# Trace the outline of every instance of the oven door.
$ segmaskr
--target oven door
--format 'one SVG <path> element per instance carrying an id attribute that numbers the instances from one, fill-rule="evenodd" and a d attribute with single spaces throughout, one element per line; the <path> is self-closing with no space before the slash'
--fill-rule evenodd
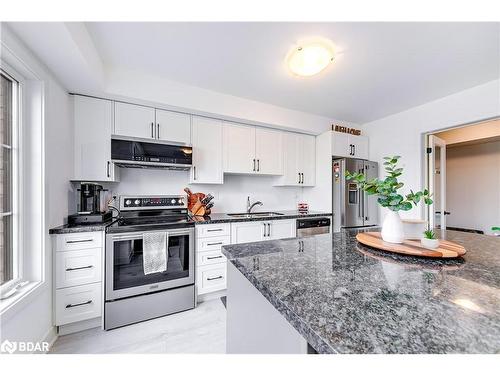
<path id="1" fill-rule="evenodd" d="M 106 238 L 105 259 L 105 297 L 107 301 L 163 290 L 186 285 L 194 284 L 194 228 L 167 230 L 168 239 L 167 254 L 167 271 L 145 275 L 143 265 L 143 232 L 107 234 Z"/>

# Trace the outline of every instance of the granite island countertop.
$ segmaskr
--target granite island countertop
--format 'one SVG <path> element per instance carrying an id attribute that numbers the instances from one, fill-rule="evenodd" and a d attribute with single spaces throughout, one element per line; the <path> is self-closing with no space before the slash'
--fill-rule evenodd
<path id="1" fill-rule="evenodd" d="M 340 233 L 320 235 L 309 237 L 224 246 L 222 251 L 228 259 L 307 341 L 318 353 L 500 353 L 500 238 L 446 230 L 443 237 L 464 245 L 467 251 L 463 258 L 451 259 L 433 259 L 399 255 L 376 250 L 357 243 L 355 237 L 356 231 L 345 231 Z"/>

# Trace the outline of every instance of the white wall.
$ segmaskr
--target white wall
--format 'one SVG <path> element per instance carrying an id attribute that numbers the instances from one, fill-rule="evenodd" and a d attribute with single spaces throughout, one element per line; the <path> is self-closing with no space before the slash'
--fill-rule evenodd
<path id="1" fill-rule="evenodd" d="M 215 197 L 212 212 L 244 212 L 246 208 L 246 200 L 249 195 L 252 202 L 259 200 L 263 202 L 264 206 L 254 208 L 258 211 L 296 209 L 296 203 L 302 198 L 302 191 L 309 188 L 291 187 L 272 187 L 274 177 L 266 176 L 224 175 L 224 185 L 189 185 L 189 173 L 185 171 L 174 171 L 143 169 L 121 169 L 121 182 L 114 186 L 108 184 L 108 188 L 113 190 L 113 193 L 118 195 L 123 194 L 184 194 L 183 189 L 187 186 L 194 192 L 212 193 Z"/>
<path id="2" fill-rule="evenodd" d="M 369 123 L 363 124 L 362 129 L 364 134 L 370 136 L 370 160 L 380 162 L 380 177 L 384 176 L 382 165 L 383 157 L 389 155 L 398 155 L 402 157 L 401 164 L 405 169 L 402 180 L 406 185 L 406 189 L 423 189 L 424 162 L 423 153 L 424 147 L 422 134 L 424 133 L 495 117 L 500 115 L 500 108 L 499 79 L 437 100 Z M 401 217 L 423 218 L 423 209 L 414 209 L 408 212 L 403 212 Z"/>
<path id="3" fill-rule="evenodd" d="M 43 118 L 45 129 L 45 155 L 44 172 L 45 198 L 43 206 L 45 207 L 43 232 L 44 246 L 40 243 L 35 252 L 42 253 L 43 271 L 43 283 L 35 292 L 27 296 L 23 303 L 1 318 L 1 338 L 13 341 L 39 341 L 52 338 L 54 334 L 52 322 L 52 254 L 50 238 L 48 232 L 49 228 L 63 223 L 68 211 L 68 204 L 67 197 L 70 186 L 68 180 L 72 177 L 73 167 L 73 131 L 71 125 L 71 108 L 68 94 L 50 74 L 47 70 L 11 32 L 8 28 L 2 25 L 2 48 L 7 49 L 35 75 L 42 83 L 44 93 Z"/>
<path id="4" fill-rule="evenodd" d="M 446 177 L 447 187 L 447 209 L 451 213 L 447 218 L 447 226 L 481 230 L 490 235 L 492 226 L 500 226 L 500 141 L 485 143 L 452 147 L 447 149 Z"/>

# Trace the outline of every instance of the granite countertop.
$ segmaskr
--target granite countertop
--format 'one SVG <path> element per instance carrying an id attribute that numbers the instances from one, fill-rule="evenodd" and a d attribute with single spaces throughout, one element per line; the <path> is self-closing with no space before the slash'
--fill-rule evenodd
<path id="1" fill-rule="evenodd" d="M 49 230 L 49 234 L 59 234 L 74 233 L 87 232 L 104 231 L 107 226 L 111 224 L 113 220 L 102 223 L 94 224 L 81 224 L 71 225 L 67 224 L 52 228 Z"/>
<path id="2" fill-rule="evenodd" d="M 225 213 L 216 213 L 203 217 L 190 217 L 190 223 L 194 222 L 196 225 L 203 224 L 228 223 L 233 222 L 263 221 L 287 219 L 313 217 L 318 217 L 331 216 L 331 213 L 325 213 L 313 211 L 310 211 L 306 214 L 302 214 L 295 210 L 283 211 L 274 210 L 273 212 L 282 213 L 283 215 L 267 217 L 243 218 L 237 218 L 230 216 Z M 96 224 L 63 225 L 49 229 L 49 234 L 59 234 L 83 232 L 102 231 L 113 222 L 113 220 L 104 223 Z"/>
<path id="3" fill-rule="evenodd" d="M 229 215 L 225 213 L 214 213 L 209 216 L 201 217 L 192 217 L 196 224 L 207 224 L 224 223 L 237 222 L 260 221 L 278 220 L 287 219 L 303 218 L 312 217 L 319 217 L 332 216 L 332 214 L 323 212 L 314 211 L 310 211 L 306 214 L 300 213 L 296 210 L 271 210 L 269 211 L 279 213 L 283 215 L 260 217 L 254 217 L 250 218 L 246 217 L 240 218 Z M 258 214 L 259 212 L 255 210 L 254 214 Z"/>
<path id="4" fill-rule="evenodd" d="M 266 298 L 307 341 L 318 353 L 500 353 L 500 238 L 446 230 L 443 237 L 466 246 L 467 252 L 461 259 L 433 259 L 399 255 L 376 250 L 357 243 L 355 237 L 356 231 L 345 231 L 340 233 L 318 235 L 310 237 L 224 246 L 222 251 L 231 262 Z"/>

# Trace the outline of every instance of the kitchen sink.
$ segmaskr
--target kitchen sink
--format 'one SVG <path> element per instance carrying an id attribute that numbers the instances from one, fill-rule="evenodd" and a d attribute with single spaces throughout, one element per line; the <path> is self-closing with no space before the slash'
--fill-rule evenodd
<path id="1" fill-rule="evenodd" d="M 229 216 L 237 218 L 252 218 L 271 217 L 284 215 L 283 213 L 271 212 L 257 212 L 255 213 L 236 213 L 226 214 Z"/>

